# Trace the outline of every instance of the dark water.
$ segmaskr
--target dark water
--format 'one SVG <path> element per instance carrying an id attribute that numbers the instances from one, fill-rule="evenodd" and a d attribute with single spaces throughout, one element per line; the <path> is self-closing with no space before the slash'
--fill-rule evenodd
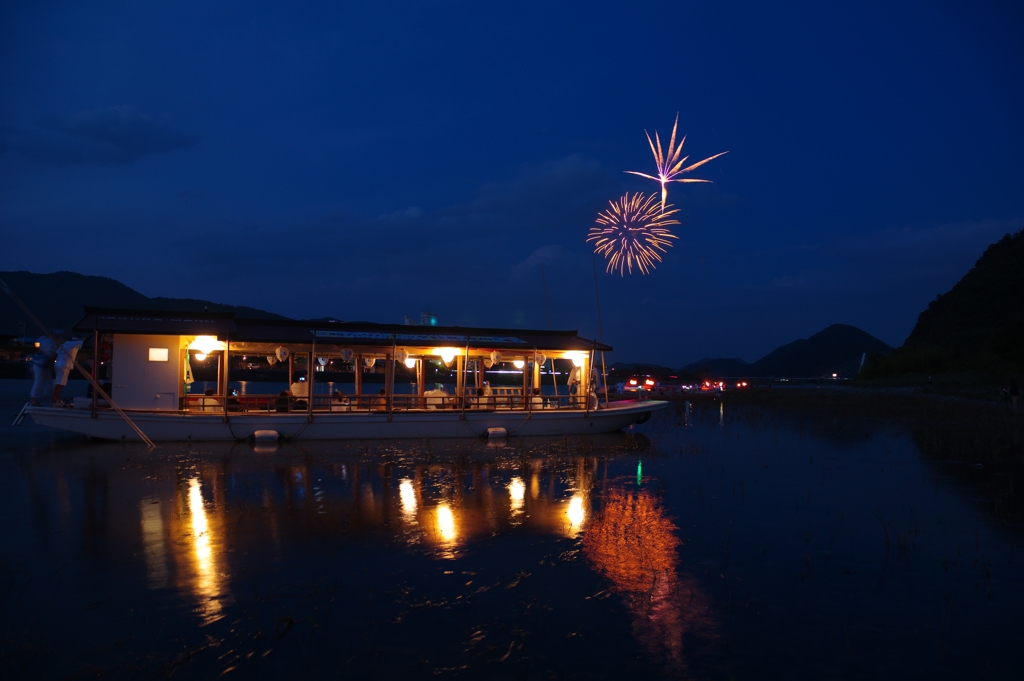
<path id="1" fill-rule="evenodd" d="M 1024 539 L 1007 504 L 978 476 L 1006 474 L 936 457 L 919 426 L 873 418 L 839 421 L 723 402 L 677 403 L 642 426 L 610 436 L 567 439 L 512 439 L 502 448 L 475 441 L 328 443 L 300 441 L 266 452 L 245 445 L 170 445 L 148 453 L 139 446 L 94 442 L 26 425 L 10 429 L 28 383 L 4 380 L 0 385 L 0 524 L 0 673 L 5 678 L 231 678 L 660 678 L 1017 678 L 1024 660 Z"/>

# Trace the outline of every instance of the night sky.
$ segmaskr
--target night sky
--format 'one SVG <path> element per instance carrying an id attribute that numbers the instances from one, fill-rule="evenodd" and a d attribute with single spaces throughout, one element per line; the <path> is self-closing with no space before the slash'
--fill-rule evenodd
<path id="1" fill-rule="evenodd" d="M 10 1 L 0 6 L 0 270 L 65 271 L 113 277 L 147 295 L 203 298 L 258 307 L 290 316 L 395 322 L 429 309 L 445 324 L 545 328 L 541 264 L 546 272 L 551 325 L 598 336 L 591 246 L 584 240 L 598 213 L 625 191 L 656 191 L 657 185 L 622 171 L 655 169 L 643 131 L 669 133 L 677 111 L 692 159 L 730 151 L 694 173 L 714 184 L 672 186 L 668 199 L 682 209 L 677 244 L 650 276 L 609 276 L 598 262 L 604 340 L 617 348 L 612 360 L 681 365 L 707 355 L 756 359 L 776 347 L 836 323 L 852 323 L 892 345 L 901 344 L 928 302 L 962 277 L 988 244 L 1024 225 L 1024 12 L 1012 3 L 808 3 L 779 10 L 757 3 L 362 2 L 274 3 L 109 2 L 101 4 Z"/>

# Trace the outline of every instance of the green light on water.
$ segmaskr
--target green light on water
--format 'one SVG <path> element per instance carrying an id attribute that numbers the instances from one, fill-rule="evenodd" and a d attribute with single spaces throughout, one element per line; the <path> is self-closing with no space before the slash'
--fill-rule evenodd
<path id="1" fill-rule="evenodd" d="M 642 484 L 642 460 L 638 460 L 637 473 L 636 477 L 638 486 Z"/>

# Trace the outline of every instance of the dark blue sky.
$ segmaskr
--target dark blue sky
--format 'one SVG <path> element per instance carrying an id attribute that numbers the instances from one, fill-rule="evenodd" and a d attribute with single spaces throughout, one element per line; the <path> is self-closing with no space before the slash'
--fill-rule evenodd
<path id="1" fill-rule="evenodd" d="M 252 3 L 127 2 L 95 7 L 38 1 L 3 3 L 0 15 L 0 269 L 67 270 L 114 277 L 148 295 L 201 297 L 294 315 L 395 322 L 429 308 L 446 324 L 545 327 L 540 264 L 545 265 L 552 325 L 597 336 L 591 249 L 584 239 L 597 214 L 624 191 L 656 191 L 656 185 L 621 171 L 654 169 L 643 131 L 668 133 L 677 110 L 693 158 L 730 151 L 699 171 L 712 185 L 673 185 L 669 199 L 682 209 L 679 239 L 653 275 L 599 276 L 605 340 L 617 348 L 614 359 L 680 365 L 707 355 L 756 359 L 775 347 L 838 322 L 853 324 L 891 344 L 901 344 L 927 302 L 956 283 L 991 241 L 1024 226 L 1024 17 L 1012 3 L 808 3 L 775 10 L 764 3 L 482 3 L 476 2 Z"/>

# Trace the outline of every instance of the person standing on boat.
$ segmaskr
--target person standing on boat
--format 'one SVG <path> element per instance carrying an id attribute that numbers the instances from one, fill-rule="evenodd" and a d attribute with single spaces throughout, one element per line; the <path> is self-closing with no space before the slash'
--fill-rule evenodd
<path id="1" fill-rule="evenodd" d="M 43 401 L 49 401 L 53 393 L 54 372 L 54 361 L 57 351 L 57 344 L 48 336 L 41 336 L 37 342 L 37 351 L 31 360 L 34 381 L 30 393 L 29 403 L 34 406 L 41 406 Z"/>
<path id="2" fill-rule="evenodd" d="M 67 383 L 70 373 L 74 366 L 77 355 L 83 344 L 82 340 L 72 338 L 65 341 L 58 349 L 55 364 L 55 386 L 52 397 L 52 402 L 57 402 L 61 393 L 63 388 Z"/>

